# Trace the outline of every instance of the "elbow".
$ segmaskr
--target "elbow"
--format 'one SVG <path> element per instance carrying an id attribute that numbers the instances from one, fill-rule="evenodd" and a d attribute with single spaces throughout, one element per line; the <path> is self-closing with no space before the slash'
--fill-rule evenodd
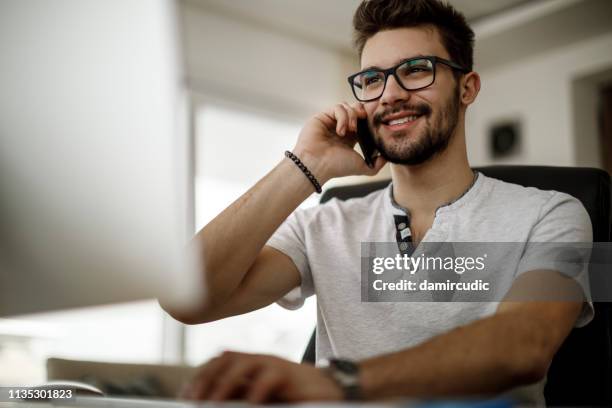
<path id="1" fill-rule="evenodd" d="M 169 305 L 158 300 L 160 307 L 170 316 L 177 321 L 186 325 L 194 325 L 206 323 L 216 320 L 217 319 L 212 318 L 211 314 L 207 307 L 202 306 L 194 309 L 190 308 L 189 309 L 177 307 L 174 305 Z"/>
<path id="2" fill-rule="evenodd" d="M 548 369 L 548 365 L 541 361 L 535 361 L 528 364 L 525 364 L 515 369 L 513 373 L 513 378 L 516 385 L 526 385 L 535 383 L 540 381 L 544 379 L 546 375 Z"/>
<path id="3" fill-rule="evenodd" d="M 512 386 L 526 385 L 535 383 L 544 379 L 546 375 L 552 359 L 549 353 L 540 348 L 535 348 L 530 351 L 524 348 L 524 352 L 512 359 L 506 367 L 509 374 L 509 378 Z"/>
<path id="4" fill-rule="evenodd" d="M 176 320 L 181 323 L 187 325 L 196 325 L 204 323 L 211 321 L 201 317 L 202 316 L 198 316 L 182 313 L 172 313 L 168 312 L 169 315 Z"/>

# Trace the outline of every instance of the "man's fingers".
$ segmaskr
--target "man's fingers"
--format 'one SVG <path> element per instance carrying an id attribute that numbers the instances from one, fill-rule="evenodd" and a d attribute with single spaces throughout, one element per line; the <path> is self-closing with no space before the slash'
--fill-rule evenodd
<path id="1" fill-rule="evenodd" d="M 213 379 L 212 372 L 215 372 L 211 368 L 211 364 L 219 362 L 216 360 L 211 360 L 210 362 L 201 367 L 199 372 L 188 387 L 187 395 L 186 393 L 185 397 L 186 399 L 197 400 L 203 399 L 203 398 L 211 384 Z"/>
<path id="2" fill-rule="evenodd" d="M 341 105 L 343 105 L 347 112 L 349 117 L 349 124 L 348 129 L 353 132 L 357 132 L 357 121 L 359 118 L 359 114 L 356 109 L 352 106 L 345 102 Z"/>
<path id="3" fill-rule="evenodd" d="M 331 107 L 326 111 L 315 116 L 328 130 L 335 133 L 340 136 L 345 136 L 348 130 L 356 132 L 357 128 L 357 119 L 368 117 L 365 109 L 361 103 L 348 104 L 346 101 Z"/>
<path id="4" fill-rule="evenodd" d="M 201 367 L 195 377 L 187 388 L 187 393 L 184 397 L 187 399 L 198 400 L 204 399 L 209 393 L 219 375 L 231 361 L 231 358 L 225 352 L 224 355 L 211 359 L 210 361 Z"/>
<path id="5" fill-rule="evenodd" d="M 360 118 L 367 118 L 367 111 L 366 111 L 364 106 L 363 103 L 359 102 L 357 102 L 353 104 L 354 109 L 358 112 Z"/>
<path id="6" fill-rule="evenodd" d="M 273 395 L 273 392 L 283 385 L 283 376 L 276 372 L 271 370 L 265 370 L 255 378 L 247 394 L 247 400 L 252 403 L 262 403 L 270 400 Z"/>
<path id="7" fill-rule="evenodd" d="M 228 368 L 225 372 L 221 373 L 219 378 L 215 381 L 214 386 L 210 391 L 209 399 L 217 401 L 225 400 L 232 397 L 236 392 L 238 390 L 247 386 L 251 376 L 258 368 L 258 364 L 250 358 L 248 361 L 242 360 L 237 362 Z"/>
<path id="8" fill-rule="evenodd" d="M 347 105 L 351 107 L 351 108 L 356 114 L 358 118 L 362 118 L 363 119 L 367 118 L 367 112 L 362 102 L 355 102 Z M 346 104 L 346 103 L 347 102 L 343 103 Z"/>
<path id="9" fill-rule="evenodd" d="M 336 121 L 336 133 L 340 136 L 344 136 L 349 126 L 349 115 L 344 105 L 339 104 L 334 106 L 334 114 Z"/>
<path id="10" fill-rule="evenodd" d="M 335 130 L 336 122 L 333 111 L 333 108 L 330 108 L 328 111 L 320 113 L 316 115 L 315 116 L 315 120 L 316 119 L 323 124 L 323 125 L 328 131 L 332 132 Z"/>

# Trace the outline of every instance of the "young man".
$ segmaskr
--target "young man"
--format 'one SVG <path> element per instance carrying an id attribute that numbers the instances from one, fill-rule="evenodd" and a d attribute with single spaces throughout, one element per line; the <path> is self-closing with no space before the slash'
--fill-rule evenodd
<path id="1" fill-rule="evenodd" d="M 299 307 L 306 296 L 317 294 L 317 360 L 339 358 L 326 370 L 273 357 L 229 352 L 204 364 L 185 395 L 198 399 L 245 398 L 254 402 L 429 397 L 464 395 L 494 395 L 508 391 L 522 401 L 543 403 L 543 380 L 555 352 L 575 325 L 586 324 L 592 316 L 592 306 L 584 300 L 581 288 L 539 259 L 522 262 L 505 270 L 514 279 L 507 296 L 518 293 L 544 278 L 571 293 L 577 301 L 487 302 L 397 302 L 375 303 L 361 302 L 360 248 L 361 242 L 448 242 L 452 241 L 507 242 L 591 242 L 592 235 L 589 217 L 580 203 L 569 195 L 505 183 L 471 171 L 467 158 L 464 125 L 466 109 L 476 99 L 480 86 L 479 74 L 472 71 L 473 33 L 460 13 L 436 0 L 365 0 L 353 16 L 362 70 L 350 79 L 359 104 L 342 103 L 314 116 L 303 127 L 291 158 L 284 159 L 271 172 L 197 234 L 193 244 L 203 253 L 207 296 L 202 307 L 195 311 L 172 313 L 177 319 L 191 324 L 207 322 L 251 311 L 276 302 L 290 308 Z M 392 185 L 358 200 L 337 201 L 302 211 L 293 211 L 314 191 L 314 186 L 335 177 L 376 174 L 387 161 L 391 163 Z M 354 149 L 357 118 L 366 118 L 381 155 L 370 169 Z"/>

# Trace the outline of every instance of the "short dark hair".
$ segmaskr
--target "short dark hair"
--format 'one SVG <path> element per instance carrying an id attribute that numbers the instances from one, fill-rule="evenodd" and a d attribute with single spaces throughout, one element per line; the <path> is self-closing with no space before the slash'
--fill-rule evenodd
<path id="1" fill-rule="evenodd" d="M 452 60 L 470 71 L 473 70 L 474 33 L 467 23 L 465 17 L 449 4 L 438 0 L 364 0 L 357 9 L 353 17 L 354 37 L 354 44 L 360 57 L 367 40 L 380 31 L 399 28 L 426 26 L 430 25 L 436 28 L 441 36 L 442 42 Z"/>

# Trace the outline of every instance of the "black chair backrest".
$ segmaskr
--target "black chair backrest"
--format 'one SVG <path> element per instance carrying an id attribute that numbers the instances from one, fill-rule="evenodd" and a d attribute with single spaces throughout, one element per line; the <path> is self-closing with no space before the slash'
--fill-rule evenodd
<path id="1" fill-rule="evenodd" d="M 612 352 L 611 329 L 612 309 L 608 303 L 595 302 L 595 319 L 585 327 L 573 330 L 555 356 L 549 369 L 545 393 L 547 405 L 600 406 L 612 406 Z M 610 242 L 612 235 L 610 177 L 604 170 L 589 168 L 536 166 L 489 166 L 473 168 L 488 176 L 512 183 L 547 190 L 554 190 L 567 193 L 580 200 L 589 214 L 593 227 L 593 238 L 595 242 Z M 390 181 L 385 180 L 355 185 L 337 187 L 326 190 L 321 199 L 321 204 L 333 198 L 344 200 L 355 197 L 361 197 L 387 186 Z M 315 362 L 315 333 L 313 333 L 303 357 L 302 362 Z"/>

